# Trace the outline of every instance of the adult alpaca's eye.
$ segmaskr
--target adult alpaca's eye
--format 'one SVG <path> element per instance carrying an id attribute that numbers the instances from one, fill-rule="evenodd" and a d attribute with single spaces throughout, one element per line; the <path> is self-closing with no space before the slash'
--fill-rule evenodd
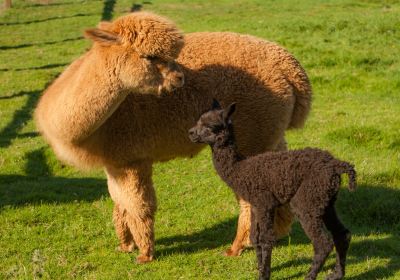
<path id="1" fill-rule="evenodd" d="M 160 59 L 156 56 L 150 55 L 144 55 L 140 56 L 140 57 L 145 59 L 151 62 L 158 60 Z"/>
<path id="2" fill-rule="evenodd" d="M 159 59 L 157 56 L 146 56 L 146 59 L 150 61 L 155 61 Z"/>

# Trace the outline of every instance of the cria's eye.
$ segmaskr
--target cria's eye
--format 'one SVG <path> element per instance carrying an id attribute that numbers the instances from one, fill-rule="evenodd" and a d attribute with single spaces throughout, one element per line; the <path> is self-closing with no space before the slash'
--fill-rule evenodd
<path id="1" fill-rule="evenodd" d="M 211 129 L 213 132 L 217 132 L 223 129 L 223 126 L 222 125 L 219 125 L 211 127 Z"/>

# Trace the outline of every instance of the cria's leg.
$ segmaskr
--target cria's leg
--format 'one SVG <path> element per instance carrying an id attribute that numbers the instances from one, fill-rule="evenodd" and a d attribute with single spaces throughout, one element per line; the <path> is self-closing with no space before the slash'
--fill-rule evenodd
<path id="1" fill-rule="evenodd" d="M 258 266 L 259 272 L 259 280 L 265 280 L 270 279 L 271 271 L 271 259 L 272 251 L 275 241 L 275 235 L 273 227 L 275 211 L 273 208 L 268 208 L 265 212 L 261 214 L 258 218 L 259 235 L 256 249 L 258 262 L 259 268 Z"/>
<path id="2" fill-rule="evenodd" d="M 259 222 L 257 216 L 256 209 L 252 207 L 251 214 L 251 219 L 250 236 L 250 240 L 252 243 L 254 247 L 256 254 L 258 266 L 256 267 L 260 268 L 262 264 L 262 250 L 260 242 L 260 227 Z"/>
<path id="3" fill-rule="evenodd" d="M 316 217 L 311 214 L 306 214 L 302 213 L 302 215 L 299 215 L 299 220 L 305 232 L 312 242 L 314 251 L 314 256 L 311 268 L 305 280 L 312 280 L 316 279 L 318 273 L 325 262 L 326 259 L 333 248 L 333 243 L 332 241 L 324 230 L 322 217 Z"/>
<path id="4" fill-rule="evenodd" d="M 126 219 L 126 212 L 125 210 L 121 210 L 119 205 L 115 203 L 113 213 L 113 219 L 115 227 L 116 233 L 120 241 L 120 245 L 118 246 L 117 250 L 124 252 L 132 252 L 135 246 L 133 239 L 133 237 L 128 226 Z"/>
<path id="5" fill-rule="evenodd" d="M 336 250 L 336 263 L 334 271 L 326 277 L 326 280 L 338 280 L 343 278 L 345 274 L 345 267 L 346 257 L 350 242 L 351 238 L 350 231 L 342 224 L 337 215 L 336 211 L 334 207 L 334 202 L 332 201 L 330 205 L 326 209 L 323 219 L 326 227 L 331 233 L 333 237 L 334 243 Z"/>
<path id="6" fill-rule="evenodd" d="M 140 253 L 137 259 L 138 264 L 152 261 L 154 252 L 154 216 L 156 209 L 156 197 L 151 178 L 152 170 L 151 162 L 141 162 L 130 166 L 129 168 L 118 169 L 109 167 L 107 170 L 109 190 L 111 196 L 115 203 L 119 205 L 120 209 L 124 209 L 124 218 L 132 236 L 134 241 L 138 248 Z"/>

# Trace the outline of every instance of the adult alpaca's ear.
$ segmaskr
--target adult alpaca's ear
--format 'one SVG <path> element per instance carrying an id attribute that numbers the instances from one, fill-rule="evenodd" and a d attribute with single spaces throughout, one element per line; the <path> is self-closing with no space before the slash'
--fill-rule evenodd
<path id="1" fill-rule="evenodd" d="M 236 108 L 236 103 L 233 103 L 228 106 L 228 107 L 224 109 L 223 116 L 223 120 L 224 118 L 225 123 L 228 123 L 232 114 L 235 112 Z"/>
<path id="2" fill-rule="evenodd" d="M 102 30 L 111 31 L 112 29 L 113 24 L 111 22 L 107 21 L 100 21 L 97 26 L 97 28 Z"/>
<path id="3" fill-rule="evenodd" d="M 215 99 L 213 99 L 212 108 L 212 110 L 217 110 L 222 109 L 222 108 L 219 102 Z"/>
<path id="4" fill-rule="evenodd" d="M 118 44 L 120 43 L 120 39 L 118 35 L 116 33 L 98 28 L 91 28 L 93 29 L 89 29 L 85 30 L 84 35 L 85 37 L 94 41 L 104 46 L 109 46 L 113 45 Z"/>

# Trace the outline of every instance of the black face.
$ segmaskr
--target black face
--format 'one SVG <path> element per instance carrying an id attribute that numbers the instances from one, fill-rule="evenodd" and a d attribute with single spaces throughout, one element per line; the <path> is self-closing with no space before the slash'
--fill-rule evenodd
<path id="1" fill-rule="evenodd" d="M 229 132 L 228 125 L 230 121 L 230 115 L 234 112 L 235 108 L 235 104 L 232 104 L 225 109 L 225 110 L 220 107 L 218 103 L 213 103 L 213 109 L 203 114 L 199 119 L 197 123 L 194 127 L 189 130 L 189 137 L 192 142 L 197 143 L 204 143 L 212 145 L 216 143 L 223 144 L 227 140 L 229 136 Z"/>
<path id="2" fill-rule="evenodd" d="M 200 118 L 195 126 L 189 130 L 189 137 L 192 142 L 199 143 L 213 144 L 217 141 L 217 137 L 222 131 L 226 129 L 222 118 L 223 110 L 213 110 L 203 114 Z"/>

